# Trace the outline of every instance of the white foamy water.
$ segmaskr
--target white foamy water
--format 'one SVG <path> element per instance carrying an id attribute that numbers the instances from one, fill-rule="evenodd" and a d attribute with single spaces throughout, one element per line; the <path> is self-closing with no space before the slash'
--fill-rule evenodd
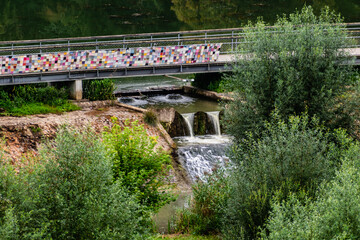
<path id="1" fill-rule="evenodd" d="M 177 94 L 170 94 L 166 95 L 161 95 L 150 97 L 148 98 L 149 102 L 160 103 L 165 103 L 178 104 L 182 104 L 194 102 L 196 99 L 193 98 L 188 96 Z"/>
<path id="2" fill-rule="evenodd" d="M 118 100 L 121 104 L 122 103 L 127 104 L 133 106 L 140 106 L 147 105 L 149 102 L 146 100 L 136 98 L 132 97 L 122 97 L 118 98 Z"/>
<path id="3" fill-rule="evenodd" d="M 199 180 L 202 181 L 206 181 L 206 176 L 213 173 L 214 169 L 221 168 L 226 168 L 227 164 L 229 163 L 229 159 L 226 155 L 227 148 L 231 142 L 231 138 L 227 136 L 211 135 L 204 135 L 206 136 L 186 137 L 180 137 L 174 138 L 178 145 L 178 152 L 179 158 L 183 165 L 186 169 L 192 181 L 195 182 Z"/>

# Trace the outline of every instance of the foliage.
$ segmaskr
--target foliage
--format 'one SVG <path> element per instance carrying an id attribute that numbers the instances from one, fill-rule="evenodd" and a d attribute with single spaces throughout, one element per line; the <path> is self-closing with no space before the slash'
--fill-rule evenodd
<path id="1" fill-rule="evenodd" d="M 155 240 L 161 240 L 159 239 L 168 240 L 218 240 L 222 239 L 218 236 L 204 236 L 184 234 L 177 234 L 173 235 L 174 234 L 170 235 L 162 235 L 154 236 L 151 238 L 148 239 Z"/>
<path id="2" fill-rule="evenodd" d="M 119 181 L 113 182 L 112 166 L 111 161 L 107 156 L 105 148 L 92 132 L 86 130 L 82 133 L 71 129 L 61 128 L 54 143 L 50 143 L 41 150 L 38 159 L 39 163 L 31 168 L 20 169 L 18 174 L 14 176 L 14 170 L 9 168 L 5 171 L 2 163 L 1 180 L 2 186 L 6 183 L 6 188 L 2 187 L 1 196 L 8 204 L 0 217 L 0 227 L 1 239 L 132 239 L 139 239 L 140 234 L 146 234 L 148 225 L 144 217 L 148 217 L 135 198 L 131 196 Z"/>
<path id="3" fill-rule="evenodd" d="M 104 79 L 100 80 L 93 80 L 85 81 L 83 82 L 84 86 L 84 98 L 91 100 L 89 101 L 102 100 L 110 100 L 114 99 L 114 97 L 113 93 L 115 89 L 114 82 L 110 79 Z"/>
<path id="4" fill-rule="evenodd" d="M 353 144 L 344 155 L 341 168 L 336 172 L 336 176 L 331 182 L 323 184 L 320 189 L 319 198 L 315 201 L 309 201 L 303 202 L 298 200 L 296 196 L 291 196 L 285 201 L 274 201 L 273 208 L 269 221 L 266 225 L 266 228 L 269 232 L 268 236 L 264 230 L 262 234 L 265 239 L 360 239 L 360 173 L 360 148 L 359 144 Z"/>
<path id="5" fill-rule="evenodd" d="M 338 159 L 350 143 L 342 130 L 333 134 L 327 133 L 324 128 L 320 127 L 316 119 L 309 120 L 307 114 L 300 117 L 290 117 L 288 124 L 281 120 L 276 113 L 272 116 L 273 122 L 265 124 L 262 138 L 258 139 L 249 133 L 246 139 L 233 146 L 231 159 L 235 166 L 230 182 L 230 196 L 225 210 L 223 227 L 222 231 L 226 239 L 233 239 L 241 234 L 244 239 L 252 239 L 256 237 L 260 228 L 264 225 L 268 217 L 270 209 L 270 200 L 274 197 L 285 200 L 290 193 L 296 193 L 302 198 L 315 196 L 316 186 L 323 181 L 329 179 L 334 175 L 335 167 L 339 165 Z"/>
<path id="6" fill-rule="evenodd" d="M 192 82 L 192 86 L 200 88 L 207 90 L 219 92 L 222 92 L 222 89 L 220 87 L 220 82 L 223 75 L 222 73 L 199 73 L 195 75 L 194 82 Z"/>
<path id="7" fill-rule="evenodd" d="M 2 114 L 8 115 L 8 114 L 16 116 L 29 115 L 33 114 L 56 113 L 61 113 L 61 112 L 77 110 L 80 108 L 75 105 L 68 102 L 68 95 L 66 89 L 57 89 L 53 87 L 38 87 L 30 85 L 21 85 L 19 86 L 15 86 L 11 88 L 0 90 L 0 108 L 2 108 L 6 111 Z"/>
<path id="8" fill-rule="evenodd" d="M 155 126 L 157 124 L 158 120 L 156 113 L 155 114 L 154 110 L 148 109 L 144 114 L 144 122 L 150 125 Z"/>
<path id="9" fill-rule="evenodd" d="M 315 16 L 311 7 L 304 7 L 301 11 L 287 16 L 279 17 L 273 28 L 268 28 L 261 19 L 255 24 L 250 24 L 243 30 L 246 44 L 238 51 L 236 63 L 233 65 L 234 73 L 225 79 L 223 84 L 224 90 L 237 92 L 236 102 L 228 104 L 225 114 L 227 130 L 238 139 L 244 137 L 246 131 L 250 131 L 256 134 L 261 132 L 264 120 L 268 120 L 272 111 L 276 108 L 283 120 L 292 114 L 298 115 L 307 111 L 310 117 L 316 115 L 320 120 L 333 129 L 341 126 L 349 129 L 349 124 L 353 126 L 354 108 L 344 111 L 341 96 L 349 92 L 356 83 L 353 66 L 339 63 L 351 60 L 344 48 L 351 44 L 343 25 L 340 17 L 332 12 L 325 8 L 319 17 Z"/>
<path id="10" fill-rule="evenodd" d="M 165 191 L 165 183 L 168 172 L 171 167 L 171 160 L 170 155 L 164 152 L 160 149 L 156 149 L 157 141 L 156 137 L 149 137 L 146 132 L 143 125 L 139 125 L 137 121 L 131 122 L 127 120 L 123 129 L 117 122 L 117 118 L 112 118 L 113 126 L 104 133 L 104 141 L 111 155 L 113 163 L 114 181 L 120 180 L 124 186 L 126 186 L 131 193 L 137 196 L 141 204 L 145 205 L 152 210 L 156 210 L 171 200 L 171 194 Z"/>
<path id="11" fill-rule="evenodd" d="M 206 182 L 199 182 L 192 186 L 193 196 L 191 203 L 190 208 L 184 208 L 177 213 L 174 224 L 175 226 L 174 231 L 178 233 L 205 234 L 217 234 L 220 232 L 222 215 L 224 206 L 229 195 L 229 185 L 228 178 L 223 170 L 218 170 L 208 177 Z"/>

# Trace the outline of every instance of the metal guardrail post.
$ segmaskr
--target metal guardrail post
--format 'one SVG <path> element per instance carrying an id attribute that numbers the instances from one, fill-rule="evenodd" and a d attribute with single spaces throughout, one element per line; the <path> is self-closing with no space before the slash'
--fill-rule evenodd
<path id="1" fill-rule="evenodd" d="M 205 42 L 203 43 L 207 44 L 207 32 L 205 32 Z"/>
<path id="2" fill-rule="evenodd" d="M 235 38 L 235 49 L 238 49 L 238 38 Z"/>
<path id="3" fill-rule="evenodd" d="M 11 46 L 12 52 L 11 50 L 11 55 L 14 55 L 14 51 L 13 53 L 14 48 L 14 44 L 12 44 Z"/>
<path id="4" fill-rule="evenodd" d="M 70 40 L 68 40 L 68 52 L 70 52 Z"/>
<path id="5" fill-rule="evenodd" d="M 123 48 L 125 48 L 125 45 L 126 39 L 127 38 L 123 37 Z"/>
<path id="6" fill-rule="evenodd" d="M 232 35 L 231 44 L 231 51 L 234 52 L 234 31 L 232 31 Z"/>
<path id="7" fill-rule="evenodd" d="M 99 50 L 98 39 L 96 39 L 95 43 L 96 41 L 96 50 Z"/>
<path id="8" fill-rule="evenodd" d="M 42 46 L 41 41 L 39 44 L 40 48 L 39 52 L 41 55 L 42 51 L 41 44 Z"/>
<path id="9" fill-rule="evenodd" d="M 153 43 L 152 40 L 153 42 L 153 37 L 154 36 L 150 35 L 150 47 L 153 47 Z"/>
<path id="10" fill-rule="evenodd" d="M 178 33 L 178 44 L 176 45 L 180 46 L 180 43 L 181 35 L 182 34 Z"/>

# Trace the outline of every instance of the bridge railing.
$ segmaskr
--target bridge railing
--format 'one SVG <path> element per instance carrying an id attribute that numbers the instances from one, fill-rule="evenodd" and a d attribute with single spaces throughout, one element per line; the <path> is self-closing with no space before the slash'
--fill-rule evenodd
<path id="1" fill-rule="evenodd" d="M 191 45 L 195 44 L 222 43 L 221 54 L 228 54 L 233 52 L 239 45 L 244 44 L 244 28 L 231 28 L 229 29 L 216 29 L 189 31 L 175 32 L 150 33 L 136 34 L 101 36 L 50 39 L 34 40 L 12 41 L 4 41 L 0 42 L 0 55 L 36 54 L 53 52 L 76 51 L 83 50 L 106 49 L 131 48 L 162 46 Z M 345 26 L 350 38 L 356 39 L 356 44 L 352 47 L 360 47 L 360 23 L 347 23 Z"/>

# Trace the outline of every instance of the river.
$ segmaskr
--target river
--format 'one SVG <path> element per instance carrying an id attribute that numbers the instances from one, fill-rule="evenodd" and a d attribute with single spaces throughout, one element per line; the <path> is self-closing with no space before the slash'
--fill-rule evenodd
<path id="1" fill-rule="evenodd" d="M 265 21 L 271 23 L 275 20 L 277 15 L 287 14 L 301 8 L 305 3 L 313 6 L 315 12 L 319 12 L 322 7 L 326 5 L 340 13 L 344 16 L 346 22 L 353 22 L 360 21 L 360 5 L 359 0 L 312 0 L 308 1 L 302 0 L 221 0 L 60 0 L 34 0 L 30 1 L 16 0 L 3 0 L 0 6 L 0 40 L 15 40 L 88 36 L 122 34 L 149 32 L 159 32 L 204 29 L 240 27 L 248 22 L 262 16 Z"/>

